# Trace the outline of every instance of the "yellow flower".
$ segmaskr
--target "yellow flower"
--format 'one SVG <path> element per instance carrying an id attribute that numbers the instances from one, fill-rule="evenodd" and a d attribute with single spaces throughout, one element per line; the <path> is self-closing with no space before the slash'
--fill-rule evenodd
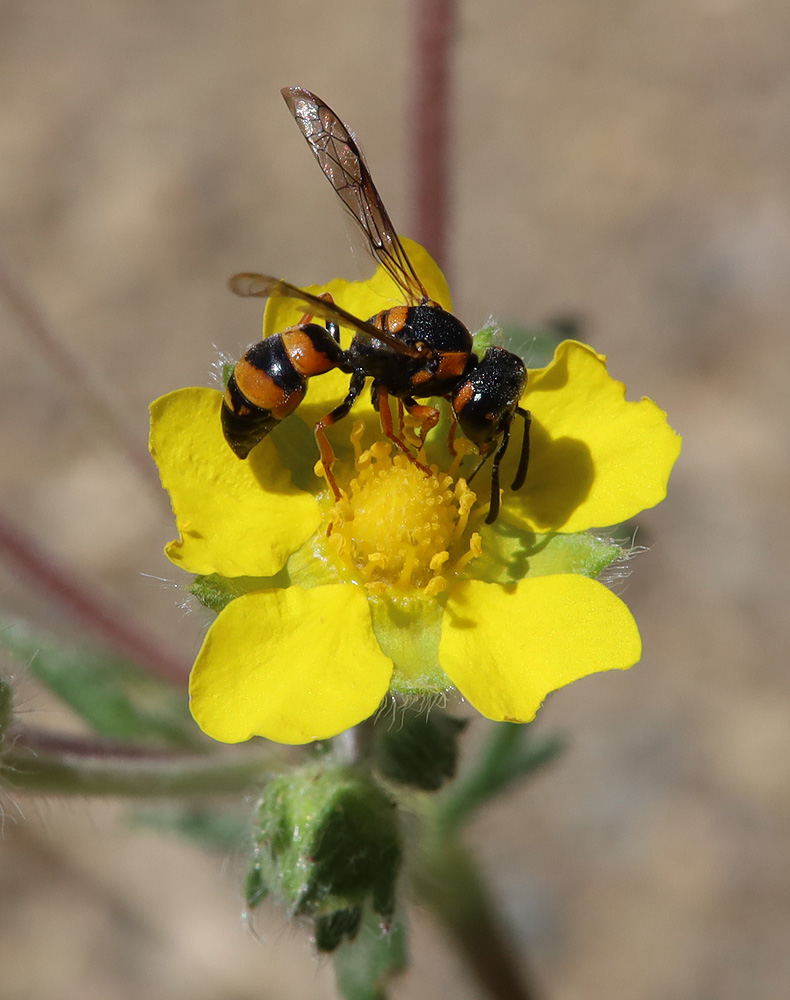
<path id="1" fill-rule="evenodd" d="M 390 689 L 406 696 L 427 696 L 455 688 L 482 714 L 494 720 L 530 721 L 549 692 L 596 671 L 631 667 L 642 652 L 637 627 L 626 605 L 595 578 L 622 551 L 615 544 L 581 532 L 616 524 L 661 501 L 681 442 L 652 401 L 626 402 L 623 385 L 608 376 L 604 358 L 583 344 L 566 340 L 546 367 L 531 372 L 522 404 L 532 412 L 531 457 L 526 485 L 516 494 L 505 488 L 498 521 L 484 525 L 489 487 L 482 472 L 480 502 L 447 449 L 441 424 L 426 447 L 430 476 L 382 440 L 371 404 L 360 400 L 348 419 L 331 428 L 343 498 L 336 504 L 312 468 L 318 456 L 311 427 L 344 397 L 349 379 L 336 370 L 311 380 L 306 401 L 241 462 L 226 444 L 220 426 L 221 392 L 205 388 L 182 389 L 152 404 L 151 450 L 172 501 L 180 538 L 165 548 L 170 561 L 203 578 L 202 599 L 220 609 L 194 664 L 190 685 L 192 713 L 204 732 L 231 744 L 258 735 L 293 745 L 330 737 L 373 715 Z M 398 291 L 381 268 L 369 283 L 334 281 L 328 287 L 338 305 L 364 318 L 400 301 Z M 424 250 L 406 240 L 409 254 L 433 299 L 450 309 L 444 278 Z M 267 303 L 264 336 L 298 322 L 300 306 L 280 298 Z M 503 483 L 512 482 L 519 449 L 515 444 L 503 464 Z"/>

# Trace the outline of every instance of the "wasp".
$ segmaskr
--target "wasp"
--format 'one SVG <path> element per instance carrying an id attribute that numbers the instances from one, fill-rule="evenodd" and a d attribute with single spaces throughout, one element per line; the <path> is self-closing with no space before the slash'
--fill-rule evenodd
<path id="1" fill-rule="evenodd" d="M 370 377 L 372 402 L 380 417 L 383 433 L 421 469 L 402 437 L 403 407 L 420 423 L 422 439 L 439 420 L 439 410 L 417 401 L 434 397 L 445 398 L 462 433 L 476 445 L 481 459 L 469 478 L 470 482 L 488 458 L 492 457 L 491 498 L 486 523 L 496 521 L 500 502 L 499 469 L 509 443 L 515 414 L 524 421 L 524 435 L 513 490 L 523 487 L 528 469 L 530 414 L 518 404 L 527 384 L 527 370 L 517 354 L 491 346 L 480 359 L 472 350 L 472 335 L 462 322 L 430 298 L 403 248 L 352 134 L 325 102 L 303 88 L 283 88 L 283 97 L 327 179 L 362 232 L 372 256 L 390 274 L 405 302 L 362 320 L 336 305 L 329 296 L 315 296 L 282 280 L 255 273 L 236 274 L 228 283 L 233 292 L 243 297 L 287 297 L 303 303 L 308 310 L 297 325 L 254 344 L 235 365 L 225 391 L 222 408 L 222 432 L 235 454 L 242 459 L 282 420 L 289 416 L 303 400 L 309 379 L 337 368 L 351 378 L 344 400 L 315 425 L 315 434 L 326 478 L 337 500 L 341 497 L 332 469 L 335 457 L 325 429 L 347 415 Z M 401 417 L 400 435 L 394 431 L 388 397 L 399 400 Z M 355 331 L 347 351 L 340 345 L 339 327 Z M 456 425 L 451 425 L 450 450 Z"/>

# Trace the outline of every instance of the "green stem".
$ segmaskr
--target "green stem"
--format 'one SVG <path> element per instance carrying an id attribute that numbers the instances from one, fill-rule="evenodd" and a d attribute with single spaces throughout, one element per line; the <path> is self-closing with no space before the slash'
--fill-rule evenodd
<path id="1" fill-rule="evenodd" d="M 176 755 L 143 750 L 111 742 L 51 735 L 32 729 L 15 728 L 6 734 L 6 749 L 0 763 L 0 782 L 17 790 L 45 794 L 66 794 L 145 797 L 181 795 L 211 795 L 242 792 L 262 786 L 272 775 L 271 760 L 265 759 L 260 750 L 199 755 Z"/>
<path id="2" fill-rule="evenodd" d="M 517 954 L 508 940 L 480 874 L 469 852 L 459 839 L 433 827 L 425 837 L 420 865 L 415 880 L 415 888 L 420 902 L 433 913 L 451 937 L 482 985 L 495 1000 L 535 1000 L 539 996 L 526 969 L 523 953 Z"/>

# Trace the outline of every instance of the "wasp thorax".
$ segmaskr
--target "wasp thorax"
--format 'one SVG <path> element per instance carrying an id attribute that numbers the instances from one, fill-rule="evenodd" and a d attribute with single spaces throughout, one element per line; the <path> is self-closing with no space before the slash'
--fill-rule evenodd
<path id="1" fill-rule="evenodd" d="M 393 456 L 390 442 L 378 441 L 364 451 L 360 447 L 363 425 L 358 422 L 351 436 L 355 449 L 355 475 L 349 483 L 344 495 L 334 506 L 330 515 L 329 540 L 357 580 L 374 593 L 397 591 L 404 595 L 418 591 L 433 597 L 447 588 L 448 577 L 457 573 L 481 551 L 480 535 L 469 531 L 469 516 L 478 498 L 462 478 L 457 480 L 433 465 L 429 470 L 397 451 Z"/>

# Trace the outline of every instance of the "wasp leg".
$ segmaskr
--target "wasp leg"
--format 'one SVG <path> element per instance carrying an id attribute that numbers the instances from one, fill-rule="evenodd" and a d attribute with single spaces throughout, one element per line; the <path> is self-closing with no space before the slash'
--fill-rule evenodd
<path id="1" fill-rule="evenodd" d="M 413 456 L 404 441 L 395 434 L 392 423 L 392 417 L 389 405 L 389 394 L 385 387 L 374 384 L 373 393 L 375 407 L 379 413 L 382 430 L 385 436 L 394 443 L 399 450 L 416 466 L 427 475 L 430 475 L 430 470 Z"/>
<path id="2" fill-rule="evenodd" d="M 454 458 L 457 454 L 457 450 L 455 446 L 455 438 L 458 426 L 457 420 L 455 418 L 450 421 L 447 444 L 450 453 Z"/>
<path id="3" fill-rule="evenodd" d="M 398 423 L 400 436 L 403 437 L 405 430 L 405 414 L 403 400 L 398 397 Z"/>
<path id="4" fill-rule="evenodd" d="M 364 387 L 366 376 L 365 372 L 359 368 L 352 372 L 348 393 L 343 402 L 322 419 L 315 425 L 314 432 L 319 449 L 325 475 L 334 495 L 336 501 L 340 500 L 341 495 L 332 471 L 335 460 L 335 455 L 332 447 L 325 434 L 325 428 L 346 416 Z"/>
<path id="5" fill-rule="evenodd" d="M 486 524 L 492 524 L 497 518 L 500 507 L 500 498 L 499 469 L 501 461 L 508 447 L 510 431 L 510 423 L 504 425 L 502 441 L 497 449 L 493 459 L 491 479 L 491 496 L 489 512 L 486 518 Z"/>
<path id="6" fill-rule="evenodd" d="M 328 332 L 337 343 L 340 344 L 340 335 L 339 326 L 334 321 L 326 320 L 325 325 Z M 312 322 L 314 313 L 310 312 L 305 312 L 297 325 L 300 327 L 306 326 Z M 334 306 L 334 300 L 330 292 L 325 292 L 318 297 L 326 301 Z"/>
<path id="7" fill-rule="evenodd" d="M 405 404 L 407 411 L 420 422 L 421 432 L 421 443 L 425 443 L 426 436 L 437 424 L 440 418 L 440 411 L 434 407 L 418 403 L 411 397 L 406 397 Z"/>
<path id="8" fill-rule="evenodd" d="M 516 413 L 521 416 L 524 422 L 524 432 L 522 442 L 522 447 L 517 472 L 511 488 L 514 491 L 521 489 L 525 481 L 528 469 L 530 453 L 530 438 L 531 416 L 530 412 L 520 407 L 516 407 Z"/>

